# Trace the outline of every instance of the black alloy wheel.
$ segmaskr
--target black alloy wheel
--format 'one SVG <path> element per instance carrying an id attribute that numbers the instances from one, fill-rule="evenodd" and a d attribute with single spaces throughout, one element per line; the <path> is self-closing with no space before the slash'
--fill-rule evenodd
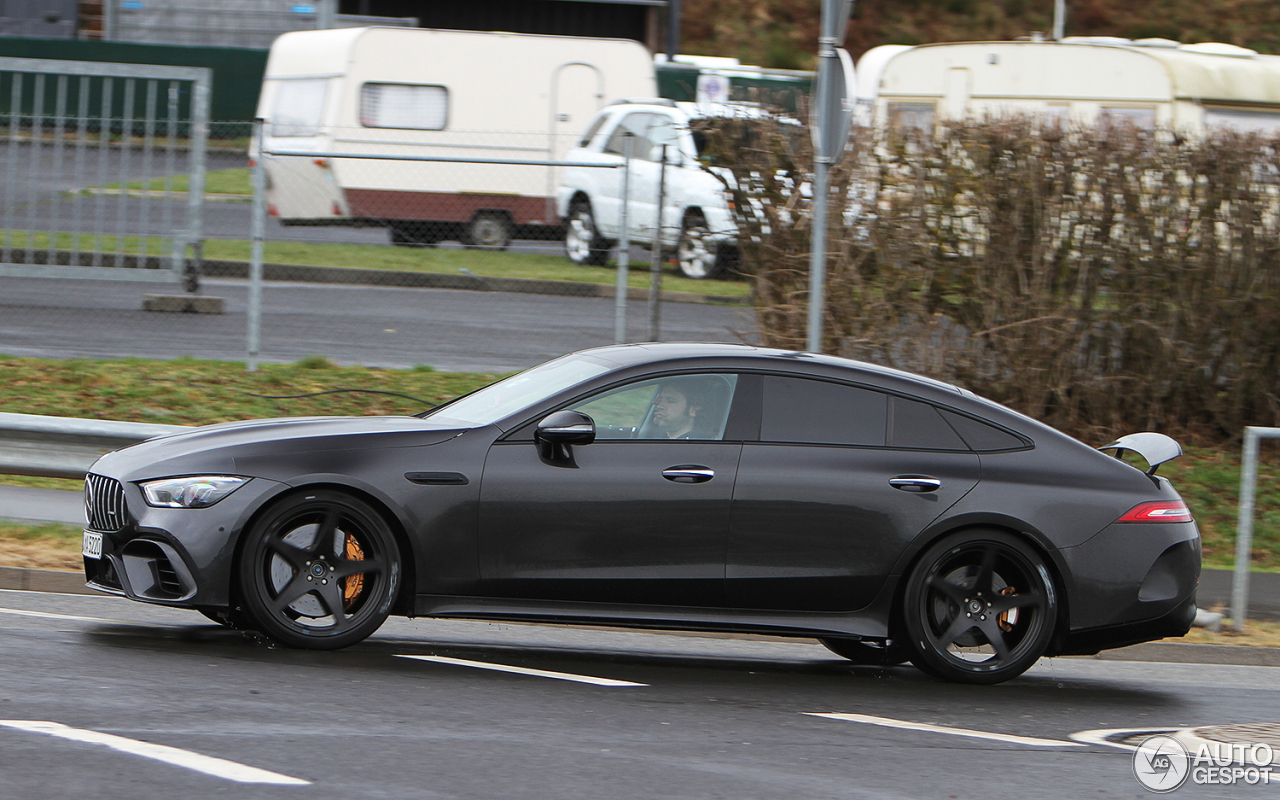
<path id="1" fill-rule="evenodd" d="M 914 665 L 942 680 L 975 684 L 993 684 L 1016 677 L 1031 667 L 1045 651 L 1053 634 L 1058 605 L 1056 591 L 1043 558 L 1025 542 L 1003 531 L 971 530 L 951 535 L 932 546 L 919 560 L 905 587 L 903 613 Z"/>
<path id="2" fill-rule="evenodd" d="M 358 499 L 336 491 L 317 491 L 292 495 L 269 510 L 250 530 L 238 566 L 239 590 L 246 614 L 256 629 L 276 641 L 295 647 L 326 650 L 347 647 L 371 635 L 385 621 L 397 593 L 400 577 L 400 555 L 394 536 L 385 521 L 373 508 Z"/>

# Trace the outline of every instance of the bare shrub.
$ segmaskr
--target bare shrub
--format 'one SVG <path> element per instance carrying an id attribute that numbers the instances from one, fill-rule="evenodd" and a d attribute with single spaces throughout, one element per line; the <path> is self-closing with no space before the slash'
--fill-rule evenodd
<path id="1" fill-rule="evenodd" d="M 1093 438 L 1140 429 L 1174 430 L 1213 439 L 1238 437 L 1244 425 L 1277 425 L 1280 413 L 1280 139 L 1221 131 L 1201 140 L 1118 125 L 1067 127 L 1023 117 L 947 123 L 937 131 L 856 132 L 849 159 L 832 171 L 824 350 L 949 380 L 1065 430 Z M 762 327 L 769 345 L 802 349 L 806 338 L 812 148 L 794 126 L 770 120 L 731 120 L 711 133 L 709 154 L 734 175 L 736 212 L 743 239 L 743 269 L 753 276 Z"/>

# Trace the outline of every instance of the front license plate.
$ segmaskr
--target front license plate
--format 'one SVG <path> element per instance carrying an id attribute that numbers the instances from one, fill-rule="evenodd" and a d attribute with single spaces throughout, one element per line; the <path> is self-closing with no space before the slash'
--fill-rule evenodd
<path id="1" fill-rule="evenodd" d="M 82 553 L 84 557 L 96 559 L 100 559 L 102 555 L 103 535 L 97 532 L 85 530 L 83 534 L 82 547 Z"/>

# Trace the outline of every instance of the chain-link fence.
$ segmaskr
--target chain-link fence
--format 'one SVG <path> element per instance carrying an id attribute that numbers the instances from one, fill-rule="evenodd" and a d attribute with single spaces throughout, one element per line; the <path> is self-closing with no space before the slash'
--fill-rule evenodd
<path id="1" fill-rule="evenodd" d="M 247 359 L 291 361 L 318 354 L 341 363 L 512 371 L 582 347 L 653 338 L 733 341 L 750 336 L 751 314 L 741 300 L 747 285 L 709 280 L 680 286 L 669 269 L 659 298 L 689 300 L 730 294 L 728 304 L 663 303 L 658 336 L 650 336 L 650 252 L 634 246 L 626 274 L 615 268 L 624 237 L 582 236 L 582 216 L 569 242 L 588 247 L 571 261 L 566 245 L 565 203 L 557 201 L 569 142 L 550 141 L 545 134 L 467 134 L 450 155 L 422 155 L 423 148 L 367 135 L 321 150 L 303 138 L 277 138 L 259 163 L 265 182 L 254 203 L 250 123 L 208 124 L 205 170 L 198 180 L 187 167 L 196 156 L 189 130 L 168 123 L 165 91 L 160 88 L 153 116 L 117 113 L 83 127 L 55 99 L 36 125 L 29 110 L 0 119 L 0 155 L 11 167 L 0 180 L 0 213 L 10 254 L 21 267 L 55 265 L 66 271 L 58 280 L 38 279 L 23 271 L 0 272 L 0 354 L 13 356 Z M 84 280 L 95 266 L 115 278 L 168 270 L 175 263 L 199 273 L 199 285 Z M 578 166 L 621 188 L 626 171 L 612 164 Z M 150 145 L 119 131 L 151 125 L 157 132 Z M 257 252 L 262 283 L 250 285 Z M 251 343 L 250 309 L 256 304 L 258 323 Z M 8 119 L 19 132 L 11 143 L 4 139 Z M 619 274 L 631 280 L 628 292 L 617 294 Z M 191 203 L 200 225 L 192 237 Z M 640 217 L 633 187 L 632 220 Z M 187 191 L 203 180 L 203 196 Z M 133 91 L 145 99 L 148 89 L 141 83 Z M 175 261 L 175 241 L 186 249 Z"/>

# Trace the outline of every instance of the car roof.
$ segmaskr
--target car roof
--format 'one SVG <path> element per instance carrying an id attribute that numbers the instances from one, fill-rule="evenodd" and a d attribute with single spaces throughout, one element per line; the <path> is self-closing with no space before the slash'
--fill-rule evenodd
<path id="1" fill-rule="evenodd" d="M 939 390 L 960 394 L 970 394 L 956 386 L 924 376 L 885 366 L 825 354 L 729 343 L 677 342 L 652 342 L 606 346 L 580 351 L 621 366 L 637 366 L 667 361 L 675 362 L 713 358 L 762 362 L 759 367 L 771 362 L 775 366 L 806 364 L 842 370 L 851 370 L 874 376 L 896 379 L 927 385 Z"/>

